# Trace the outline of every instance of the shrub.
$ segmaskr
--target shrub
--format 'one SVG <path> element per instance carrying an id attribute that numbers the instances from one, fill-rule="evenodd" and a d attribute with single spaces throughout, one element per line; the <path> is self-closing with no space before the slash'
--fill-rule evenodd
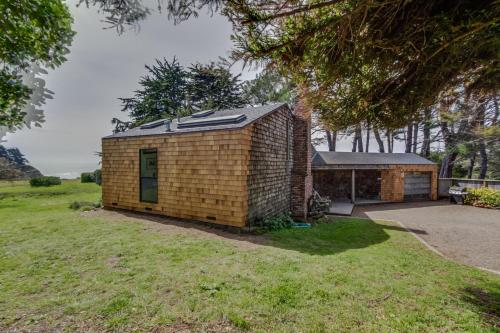
<path id="1" fill-rule="evenodd" d="M 468 193 L 464 200 L 465 204 L 479 207 L 496 208 L 500 208 L 500 191 L 486 187 L 474 189 L 467 189 Z"/>
<path id="2" fill-rule="evenodd" d="M 30 184 L 32 187 L 51 186 L 56 185 L 60 185 L 62 180 L 58 177 L 48 176 L 41 176 L 43 177 L 38 177 L 30 179 Z"/>
<path id="3" fill-rule="evenodd" d="M 291 228 L 294 222 L 292 218 L 290 213 L 286 213 L 288 214 L 282 214 L 277 216 L 265 218 L 263 222 L 263 228 L 264 228 L 269 231 L 274 231 L 289 228 Z"/>
<path id="4" fill-rule="evenodd" d="M 94 179 L 96 184 L 101 185 L 101 169 L 98 169 L 94 171 Z"/>
<path id="5" fill-rule="evenodd" d="M 86 172 L 81 174 L 81 183 L 94 183 L 95 181 L 94 173 L 90 172 Z"/>

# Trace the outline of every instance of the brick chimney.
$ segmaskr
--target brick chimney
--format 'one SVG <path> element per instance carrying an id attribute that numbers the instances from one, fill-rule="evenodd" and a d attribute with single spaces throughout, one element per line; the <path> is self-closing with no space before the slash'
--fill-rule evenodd
<path id="1" fill-rule="evenodd" d="M 300 98 L 294 109 L 293 132 L 293 164 L 291 178 L 291 211 L 294 218 L 299 219 L 305 219 L 307 216 L 309 199 L 312 195 L 312 184 L 311 161 L 312 156 L 311 141 L 311 117 L 312 109 L 307 104 L 303 98 Z"/>

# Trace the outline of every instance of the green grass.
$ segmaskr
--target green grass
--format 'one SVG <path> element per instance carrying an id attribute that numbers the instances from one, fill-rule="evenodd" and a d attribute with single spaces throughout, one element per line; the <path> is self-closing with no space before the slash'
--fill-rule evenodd
<path id="1" fill-rule="evenodd" d="M 397 332 L 444 332 L 449 331 L 498 332 L 500 305 L 500 278 L 495 275 L 445 260 L 430 252 L 409 234 L 394 224 L 358 219 L 341 219 L 306 230 L 284 230 L 266 235 L 268 244 L 249 246 L 233 240 L 192 232 L 190 228 L 169 227 L 113 214 L 87 213 L 70 209 L 69 204 L 75 201 L 98 202 L 100 195 L 98 185 L 66 181 L 60 186 L 32 189 L 24 183 L 0 184 L 0 332 L 17 330 L 34 331 L 142 331 L 186 329 L 191 330 L 278 332 L 336 332 L 340 331 Z"/>

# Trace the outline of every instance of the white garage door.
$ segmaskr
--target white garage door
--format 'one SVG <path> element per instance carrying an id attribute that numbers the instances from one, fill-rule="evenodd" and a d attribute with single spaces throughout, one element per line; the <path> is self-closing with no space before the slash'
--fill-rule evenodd
<path id="1" fill-rule="evenodd" d="M 407 172 L 404 176 L 404 197 L 405 201 L 422 200 L 429 200 L 431 195 L 431 172 Z"/>

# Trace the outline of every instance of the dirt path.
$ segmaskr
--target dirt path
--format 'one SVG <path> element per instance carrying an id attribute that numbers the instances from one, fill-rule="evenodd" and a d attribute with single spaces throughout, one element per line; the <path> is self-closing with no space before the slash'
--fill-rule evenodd
<path id="1" fill-rule="evenodd" d="M 447 257 L 465 264 L 491 270 L 500 273 L 500 210 L 487 209 L 468 206 L 452 205 L 445 201 L 393 204 L 366 206 L 359 206 L 354 209 L 353 216 L 375 219 L 395 220 L 401 222 L 405 227 L 413 230 L 416 235 Z"/>

